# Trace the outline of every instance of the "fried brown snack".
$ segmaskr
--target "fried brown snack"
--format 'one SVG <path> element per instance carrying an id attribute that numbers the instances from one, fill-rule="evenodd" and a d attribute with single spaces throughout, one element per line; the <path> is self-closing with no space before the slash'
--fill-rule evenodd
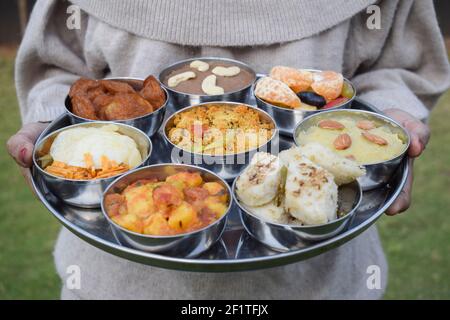
<path id="1" fill-rule="evenodd" d="M 113 95 L 104 94 L 100 94 L 98 95 L 92 99 L 92 103 L 93 103 L 98 113 L 102 108 L 103 108 L 112 102 L 115 96 Z"/>
<path id="2" fill-rule="evenodd" d="M 144 82 L 143 88 L 140 92 L 136 92 L 133 87 L 126 83 L 118 81 L 106 80 L 96 80 L 81 78 L 74 83 L 69 91 L 72 107 L 72 112 L 81 117 L 93 120 L 124 120 L 139 117 L 152 112 L 163 105 L 166 99 L 165 93 L 161 88 L 159 83 L 153 76 L 149 76 Z"/>
<path id="3" fill-rule="evenodd" d="M 159 108 L 164 104 L 166 100 L 166 96 L 164 91 L 162 89 L 159 82 L 158 81 L 154 76 L 150 75 L 144 81 L 144 83 L 143 87 L 140 92 L 139 92 L 142 97 L 148 101 L 154 106 L 155 110 Z"/>
<path id="4" fill-rule="evenodd" d="M 71 98 L 72 106 L 72 112 L 76 115 L 85 118 L 93 120 L 97 120 L 99 119 L 96 114 L 96 109 L 92 102 L 90 101 L 86 95 L 75 95 Z"/>
<path id="5" fill-rule="evenodd" d="M 97 97 L 101 95 L 104 95 L 108 93 L 106 92 L 105 88 L 101 85 L 99 83 L 98 87 L 93 88 L 88 90 L 87 93 L 87 97 L 92 101 Z"/>
<path id="6" fill-rule="evenodd" d="M 98 90 L 100 87 L 100 83 L 96 80 L 89 79 L 83 78 L 81 78 L 75 82 L 71 87 L 69 92 L 69 96 L 72 98 L 76 96 L 85 95 L 86 95 L 91 91 Z"/>
<path id="7" fill-rule="evenodd" d="M 122 120 L 135 118 L 149 113 L 153 112 L 153 108 L 151 104 L 137 93 L 133 92 L 134 93 L 125 93 L 117 94 L 111 98 L 107 104 L 101 108 L 99 112 L 99 116 L 103 119 L 108 120 Z M 107 101 L 106 99 L 103 101 Z"/>
<path id="8" fill-rule="evenodd" d="M 133 93 L 136 91 L 128 84 L 123 82 L 108 80 L 100 80 L 99 82 L 103 87 L 108 94 L 112 95 L 120 93 Z"/>

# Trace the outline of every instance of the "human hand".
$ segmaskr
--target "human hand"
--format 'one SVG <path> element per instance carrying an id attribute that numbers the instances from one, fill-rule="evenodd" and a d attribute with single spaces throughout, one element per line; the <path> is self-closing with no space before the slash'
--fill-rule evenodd
<path id="1" fill-rule="evenodd" d="M 32 164 L 32 154 L 35 142 L 40 134 L 47 126 L 47 124 L 39 123 L 29 123 L 31 124 L 24 125 L 17 133 L 10 137 L 7 143 L 7 148 L 8 152 L 18 165 L 22 174 L 26 180 L 27 184 L 31 187 L 31 175 L 30 168 Z"/>
<path id="2" fill-rule="evenodd" d="M 402 110 L 393 108 L 394 109 L 388 109 L 384 111 L 385 114 L 398 122 L 409 132 L 411 140 L 409 150 L 408 148 L 409 165 L 410 170 L 404 187 L 397 199 L 394 202 L 386 211 L 386 215 L 395 215 L 407 210 L 411 203 L 411 197 L 413 181 L 413 165 L 414 159 L 421 155 L 425 148 L 430 138 L 430 131 L 428 126 L 410 114 Z"/>

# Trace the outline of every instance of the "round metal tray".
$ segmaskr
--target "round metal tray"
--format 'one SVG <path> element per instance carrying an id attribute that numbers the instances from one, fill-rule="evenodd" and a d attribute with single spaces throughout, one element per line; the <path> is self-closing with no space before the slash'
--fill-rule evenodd
<path id="1" fill-rule="evenodd" d="M 339 246 L 356 237 L 374 223 L 397 197 L 404 186 L 409 169 L 406 157 L 388 184 L 380 188 L 363 193 L 363 198 L 361 204 L 349 226 L 341 233 L 330 239 L 316 243 L 308 244 L 297 250 L 282 253 L 271 250 L 250 237 L 242 226 L 235 204 L 230 214 L 226 228 L 221 240 L 199 257 L 189 259 L 159 254 L 150 253 L 131 248 L 119 242 L 99 209 L 84 209 L 71 206 L 64 203 L 52 194 L 41 179 L 33 172 L 33 184 L 36 194 L 50 212 L 67 228 L 82 239 L 96 247 L 120 257 L 137 262 L 162 268 L 203 272 L 225 272 L 251 270 L 273 267 L 301 261 L 323 253 Z M 170 162 L 170 149 L 165 144 L 161 134 L 157 133 L 152 138 L 154 149 L 150 162 L 155 163 Z M 62 115 L 51 123 L 41 136 L 42 137 L 51 132 L 70 124 L 68 115 Z M 357 98 L 353 102 L 352 108 L 379 112 L 376 108 Z M 280 136 L 280 151 L 294 145 L 291 139 Z M 171 113 L 171 107 L 167 113 Z"/>

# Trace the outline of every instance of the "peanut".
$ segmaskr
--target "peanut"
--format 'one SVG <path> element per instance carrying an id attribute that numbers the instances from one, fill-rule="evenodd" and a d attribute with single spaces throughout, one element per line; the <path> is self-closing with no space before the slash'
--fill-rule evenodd
<path id="1" fill-rule="evenodd" d="M 202 85 L 202 90 L 208 95 L 219 95 L 224 94 L 224 90 L 223 88 L 216 85 L 216 83 L 217 77 L 214 75 L 209 75 L 203 80 Z"/>
<path id="2" fill-rule="evenodd" d="M 195 73 L 191 71 L 187 71 L 173 76 L 168 79 L 168 86 L 171 87 L 175 87 L 180 83 L 196 77 L 196 75 Z"/>

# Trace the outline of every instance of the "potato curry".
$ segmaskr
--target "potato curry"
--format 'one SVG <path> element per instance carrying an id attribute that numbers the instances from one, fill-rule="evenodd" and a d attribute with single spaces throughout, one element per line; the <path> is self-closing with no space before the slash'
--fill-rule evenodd
<path id="1" fill-rule="evenodd" d="M 173 235 L 190 232 L 204 228 L 222 217 L 228 209 L 229 197 L 227 189 L 220 182 L 205 182 L 200 173 L 183 171 L 169 176 L 163 182 L 156 179 L 139 180 L 129 185 L 120 193 L 108 194 L 105 198 L 105 208 L 107 213 L 114 222 L 120 226 L 131 231 L 144 234 L 162 236 Z"/>

